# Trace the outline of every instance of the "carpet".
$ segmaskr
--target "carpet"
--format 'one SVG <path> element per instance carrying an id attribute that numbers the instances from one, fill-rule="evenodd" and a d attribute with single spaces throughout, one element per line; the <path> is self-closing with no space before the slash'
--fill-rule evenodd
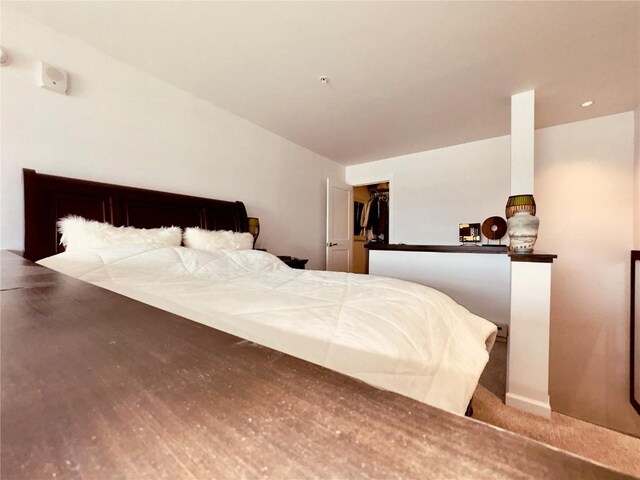
<path id="1" fill-rule="evenodd" d="M 506 343 L 497 342 L 491 353 L 490 361 L 481 378 L 480 383 L 474 395 L 473 405 L 474 411 L 473 418 L 486 423 L 520 434 L 524 436 L 583 457 L 624 473 L 640 477 L 640 439 L 552 411 L 551 419 L 543 418 L 506 406 L 504 400 L 506 389 Z"/>

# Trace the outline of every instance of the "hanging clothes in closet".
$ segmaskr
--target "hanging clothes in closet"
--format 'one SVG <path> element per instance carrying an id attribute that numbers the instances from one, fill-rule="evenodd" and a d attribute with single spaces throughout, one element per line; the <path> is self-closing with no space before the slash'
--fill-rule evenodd
<path id="1" fill-rule="evenodd" d="M 388 192 L 376 192 L 371 195 L 370 200 L 366 203 L 362 212 L 360 220 L 361 232 L 363 231 L 367 242 L 373 242 L 388 243 L 388 216 L 389 218 L 388 201 L 389 196 Z"/>
<path id="2" fill-rule="evenodd" d="M 354 236 L 364 236 L 364 230 L 361 224 L 361 218 L 365 207 L 365 203 L 357 201 L 354 202 Z"/>

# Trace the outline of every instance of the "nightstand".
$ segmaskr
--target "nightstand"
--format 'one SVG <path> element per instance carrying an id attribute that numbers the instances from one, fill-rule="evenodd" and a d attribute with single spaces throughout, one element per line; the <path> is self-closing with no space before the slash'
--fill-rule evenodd
<path id="1" fill-rule="evenodd" d="M 278 258 L 290 267 L 296 269 L 305 269 L 305 266 L 308 261 L 308 259 L 302 259 L 294 257 L 288 256 L 278 256 Z"/>

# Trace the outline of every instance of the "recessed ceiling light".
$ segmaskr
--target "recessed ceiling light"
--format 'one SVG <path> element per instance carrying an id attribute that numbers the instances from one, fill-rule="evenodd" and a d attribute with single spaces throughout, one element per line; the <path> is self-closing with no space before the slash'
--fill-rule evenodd
<path id="1" fill-rule="evenodd" d="M 593 100 L 589 100 L 584 102 L 581 104 L 581 107 L 589 107 L 593 105 L 594 103 L 594 101 Z"/>

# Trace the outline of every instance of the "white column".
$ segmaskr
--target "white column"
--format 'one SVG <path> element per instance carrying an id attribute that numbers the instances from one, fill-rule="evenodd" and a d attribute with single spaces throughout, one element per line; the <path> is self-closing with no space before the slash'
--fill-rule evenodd
<path id="1" fill-rule="evenodd" d="M 508 345 L 507 384 L 506 404 L 542 416 L 549 417 L 551 412 L 548 388 L 551 272 L 552 263 L 515 261 L 511 261 L 510 323 Z M 511 195 L 534 194 L 534 148 L 535 126 L 535 91 L 531 90 L 511 96 Z M 544 229 L 544 219 L 540 221 Z"/>
<path id="2" fill-rule="evenodd" d="M 548 418 L 551 412 L 548 388 L 549 364 L 550 296 L 552 263 L 546 263 L 511 261 L 511 316 L 508 351 L 507 385 L 506 404 Z"/>
<path id="3" fill-rule="evenodd" d="M 530 90 L 511 96 L 511 195 L 534 194 L 534 165 L 535 101 L 535 90 Z"/>

